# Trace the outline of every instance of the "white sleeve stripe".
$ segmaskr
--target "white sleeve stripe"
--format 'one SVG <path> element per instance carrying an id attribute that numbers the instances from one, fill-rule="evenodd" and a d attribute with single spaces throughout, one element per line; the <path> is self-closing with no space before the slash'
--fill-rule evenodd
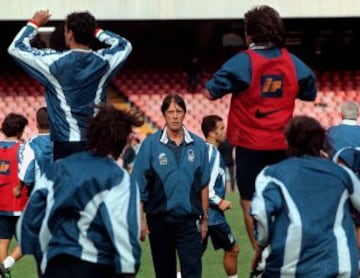
<path id="1" fill-rule="evenodd" d="M 42 273 L 45 273 L 46 268 L 47 264 L 47 255 L 48 245 L 52 238 L 52 235 L 48 226 L 48 222 L 50 214 L 51 211 L 54 204 L 54 190 L 53 185 L 54 185 L 53 181 L 47 179 L 45 175 L 42 175 L 40 181 L 35 184 L 35 188 L 32 190 L 36 190 L 45 187 L 48 189 L 47 200 L 48 201 L 46 201 L 48 205 L 46 207 L 45 214 L 39 234 L 39 238 L 41 250 L 43 256 L 41 261 L 40 266 Z"/>
<path id="2" fill-rule="evenodd" d="M 279 180 L 269 176 L 264 175 L 266 168 L 264 168 L 256 179 L 256 195 L 254 199 L 258 199 L 252 207 L 252 212 L 258 217 L 254 218 L 259 222 L 259 243 L 263 245 L 267 244 L 269 239 L 269 226 L 267 222 L 267 218 L 265 205 L 265 201 L 262 194 L 269 183 L 273 182 L 279 186 L 284 197 L 289 210 L 288 216 L 290 219 L 290 224 L 287 231 L 287 238 L 286 238 L 284 255 L 283 266 L 281 270 L 281 276 L 286 269 L 286 273 L 296 273 L 296 263 L 299 259 L 301 250 L 302 234 L 302 229 L 301 231 L 302 223 L 300 213 L 296 205 L 284 184 Z M 289 267 L 295 268 L 289 272 Z M 291 223 L 297 223 L 295 225 Z"/>
<path id="3" fill-rule="evenodd" d="M 338 273 L 349 273 L 349 270 L 351 270 L 351 260 L 350 251 L 348 246 L 348 242 L 346 234 L 342 224 L 344 217 L 344 205 L 348 197 L 348 192 L 345 190 L 340 199 L 338 208 L 337 209 L 336 216 L 333 229 L 336 240 L 337 247 L 338 253 L 338 269 L 339 267 Z"/>
<path id="4" fill-rule="evenodd" d="M 221 200 L 221 198 L 216 195 L 215 188 L 215 183 L 219 173 L 219 169 L 220 159 L 219 152 L 215 153 L 215 159 L 213 165 L 210 165 L 211 169 L 210 180 L 208 185 L 209 187 L 209 199 L 216 204 L 220 204 L 219 203 Z M 209 145 L 209 162 L 214 154 L 212 153 L 216 152 L 216 151 L 213 146 Z"/>
<path id="5" fill-rule="evenodd" d="M 22 158 L 23 156 L 19 169 L 19 173 L 18 175 L 20 180 L 23 181 L 24 181 L 25 178 L 30 164 L 33 163 L 33 162 L 35 158 L 34 152 L 29 143 L 26 143 L 24 148 Z"/>
<path id="6" fill-rule="evenodd" d="M 350 177 L 352 181 L 353 188 L 352 189 L 353 191 L 351 195 L 350 194 L 350 199 L 352 204 L 357 211 L 360 211 L 360 181 L 358 177 L 357 178 L 353 171 L 344 165 L 340 165 L 348 174 Z"/>
<path id="7" fill-rule="evenodd" d="M 107 190 L 100 192 L 93 197 L 87 204 L 81 212 L 80 210 L 80 218 L 77 224 L 79 231 L 79 239 L 78 243 L 82 246 L 82 250 L 81 259 L 85 261 L 94 262 L 92 263 L 97 263 L 97 257 L 98 253 L 97 249 L 92 241 L 87 237 L 87 232 L 90 226 L 98 211 L 98 209 L 104 198 L 108 193 L 110 191 Z"/>
<path id="8" fill-rule="evenodd" d="M 27 30 L 27 25 L 20 30 L 20 31 L 10 45 L 8 49 L 9 54 L 10 54 L 24 63 L 34 70 L 38 71 L 46 77 L 50 74 L 49 70 L 49 66 L 65 54 L 60 53 L 50 52 L 47 50 L 32 49 L 30 45 L 30 40 L 31 36 L 23 37 L 23 33 Z M 23 40 L 23 44 L 28 48 L 24 49 L 15 46 L 21 38 Z M 36 30 L 32 33 L 36 34 Z M 38 55 L 34 55 L 35 51 Z M 50 55 L 44 55 L 46 54 L 52 54 Z"/>
<path id="9" fill-rule="evenodd" d="M 113 187 L 110 191 L 105 201 L 105 204 L 112 216 L 110 220 L 111 224 L 113 228 L 114 236 L 114 242 L 115 248 L 119 254 L 121 266 L 122 273 L 134 273 L 135 259 L 133 255 L 133 248 L 131 244 L 131 240 L 129 236 L 129 232 L 131 228 L 127 220 L 127 216 L 128 212 L 130 196 L 130 187 L 129 189 L 130 181 L 129 177 L 126 173 L 120 185 Z M 140 217 L 139 211 L 137 211 L 138 218 L 137 221 L 139 226 Z"/>
<path id="10" fill-rule="evenodd" d="M 256 222 L 257 232 L 257 240 L 260 245 L 264 246 L 268 244 L 268 238 L 269 234 L 267 218 L 265 205 L 265 201 L 263 197 L 263 192 L 268 184 L 269 180 L 264 174 L 264 168 L 259 174 L 256 179 L 256 193 L 252 201 L 251 208 L 251 215 L 255 218 Z"/>

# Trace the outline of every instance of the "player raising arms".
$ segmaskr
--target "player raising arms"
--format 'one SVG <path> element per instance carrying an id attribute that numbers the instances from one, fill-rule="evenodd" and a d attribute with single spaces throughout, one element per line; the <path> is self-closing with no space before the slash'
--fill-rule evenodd
<path id="1" fill-rule="evenodd" d="M 287 146 L 283 131 L 286 124 L 292 117 L 296 98 L 307 101 L 315 100 L 316 94 L 316 79 L 314 73 L 307 65 L 294 55 L 288 52 L 284 46 L 284 25 L 279 13 L 271 7 L 264 5 L 253 8 L 244 14 L 244 18 L 246 42 L 248 46 L 248 50 L 238 53 L 224 64 L 213 76 L 206 86 L 205 96 L 211 99 L 218 99 L 231 92 L 232 95 L 227 131 L 227 138 L 232 145 L 236 147 L 236 178 L 241 198 L 240 203 L 243 211 L 246 227 L 251 244 L 255 249 L 255 240 L 253 234 L 253 223 L 249 213 L 251 202 L 255 189 L 255 179 L 257 175 L 265 166 L 280 161 L 286 157 L 285 151 Z"/>
<path id="2" fill-rule="evenodd" d="M 20 31 L 16 36 L 8 49 L 9 54 L 13 56 L 28 73 L 42 83 L 46 88 L 45 93 L 50 123 L 50 132 L 51 138 L 54 143 L 54 161 L 85 148 L 85 132 L 88 118 L 96 114 L 96 105 L 106 101 L 106 95 L 105 88 L 110 79 L 120 68 L 132 50 L 130 42 L 120 36 L 109 31 L 105 31 L 97 27 L 95 18 L 88 12 L 75 12 L 68 15 L 65 21 L 64 30 L 65 43 L 70 50 L 59 52 L 55 50 L 47 49 L 42 50 L 31 47 L 30 42 L 37 33 L 38 27 L 47 23 L 51 15 L 48 10 L 41 10 L 36 12 L 32 18 Z M 95 36 L 100 41 L 111 46 L 95 51 L 91 50 L 89 46 Z"/>

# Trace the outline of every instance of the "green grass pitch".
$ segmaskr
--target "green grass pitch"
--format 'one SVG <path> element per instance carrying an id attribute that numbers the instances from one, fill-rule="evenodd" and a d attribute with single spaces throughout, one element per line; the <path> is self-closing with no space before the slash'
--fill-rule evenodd
<path id="1" fill-rule="evenodd" d="M 232 231 L 240 247 L 240 253 L 238 257 L 238 274 L 240 278 L 248 277 L 250 270 L 250 264 L 252 256 L 252 252 L 245 229 L 241 209 L 239 203 L 239 198 L 238 193 L 231 193 L 227 193 L 227 198 L 232 201 L 233 205 L 232 209 L 226 212 L 227 219 L 232 229 Z M 208 245 L 208 248 L 203 258 L 203 277 L 226 277 L 222 262 L 223 262 L 223 251 L 219 250 L 215 252 L 210 241 Z M 16 263 L 11 272 L 13 278 L 36 278 L 37 276 L 34 261 L 31 256 L 26 256 Z M 148 239 L 142 244 L 142 251 L 141 266 L 137 278 L 151 278 L 155 277 L 151 258 Z"/>

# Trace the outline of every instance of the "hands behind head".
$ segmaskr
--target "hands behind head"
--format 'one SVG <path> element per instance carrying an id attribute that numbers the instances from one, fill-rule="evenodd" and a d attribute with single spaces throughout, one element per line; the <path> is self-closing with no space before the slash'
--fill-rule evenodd
<path id="1" fill-rule="evenodd" d="M 38 23 L 39 26 L 41 26 L 47 23 L 51 15 L 49 11 L 50 10 L 40 10 L 36 12 L 35 13 L 31 20 L 37 23 Z"/>

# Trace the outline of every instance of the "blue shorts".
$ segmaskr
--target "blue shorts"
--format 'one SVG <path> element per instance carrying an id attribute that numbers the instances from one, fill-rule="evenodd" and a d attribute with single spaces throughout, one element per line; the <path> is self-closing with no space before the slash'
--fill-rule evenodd
<path id="1" fill-rule="evenodd" d="M 229 223 L 223 223 L 218 225 L 208 226 L 208 233 L 206 238 L 203 243 L 203 248 L 204 252 L 207 246 L 208 237 L 210 237 L 212 241 L 213 246 L 215 250 L 222 249 L 226 250 L 224 251 L 229 251 L 233 247 L 236 242 L 234 237 L 228 224 Z"/>
<path id="2" fill-rule="evenodd" d="M 16 224 L 19 218 L 19 216 L 8 216 L 0 215 L 0 239 L 12 239 L 14 235 L 15 237 L 16 235 Z"/>

